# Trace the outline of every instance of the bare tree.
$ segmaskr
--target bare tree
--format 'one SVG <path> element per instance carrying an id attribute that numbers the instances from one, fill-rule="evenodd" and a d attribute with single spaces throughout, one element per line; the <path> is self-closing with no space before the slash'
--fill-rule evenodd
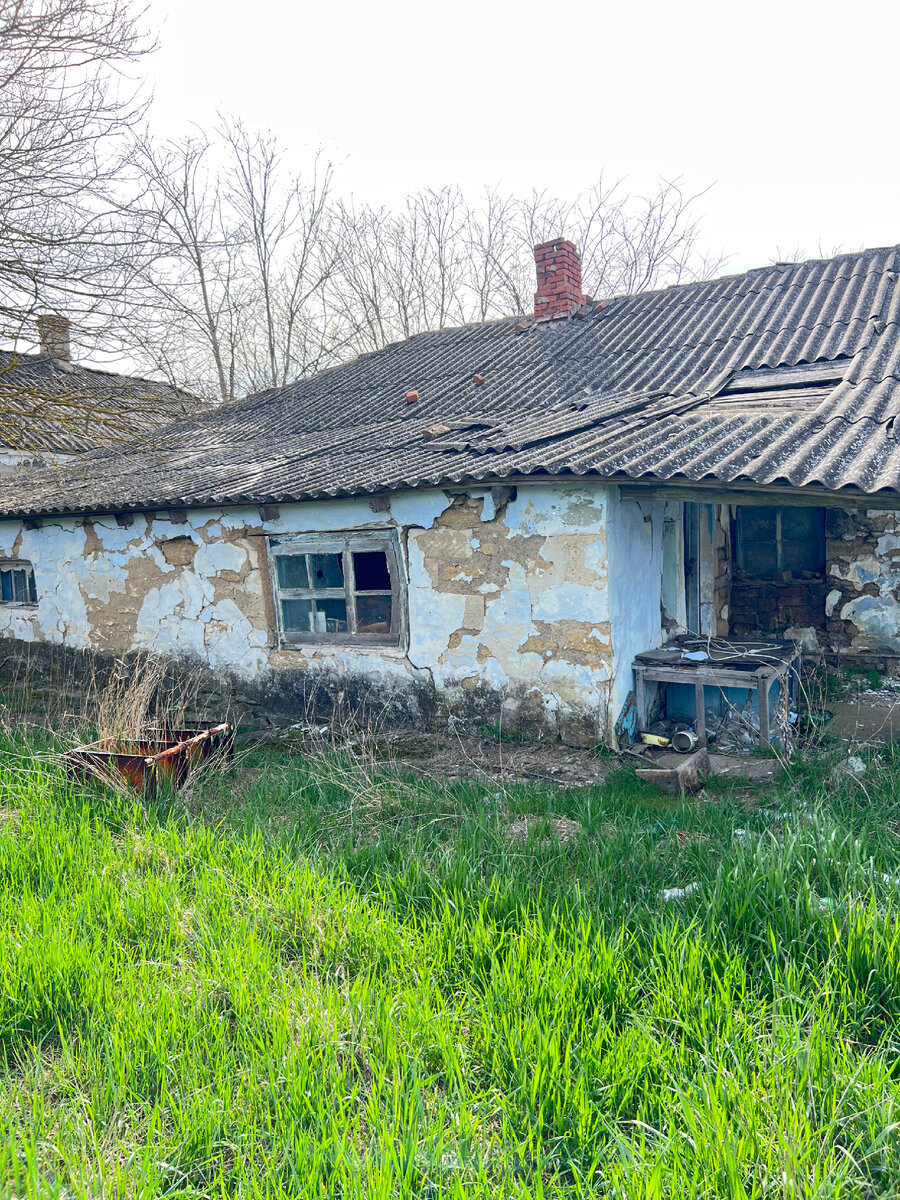
<path id="1" fill-rule="evenodd" d="M 338 265 L 328 290 L 329 305 L 352 331 L 356 349 L 375 349 L 397 338 L 467 320 L 468 308 L 468 206 L 459 190 L 447 187 L 437 191 L 429 190 L 411 195 L 399 212 L 339 202 L 336 211 L 339 240 Z"/>
<path id="2" fill-rule="evenodd" d="M 570 202 L 544 192 L 521 198 L 490 189 L 474 204 L 453 188 L 415 193 L 398 213 L 340 203 L 337 207 L 340 241 L 339 265 L 328 286 L 329 304 L 352 331 L 358 349 L 376 349 L 399 337 L 452 324 L 530 311 L 534 289 L 533 245 L 565 233 L 581 247 L 584 291 L 596 296 L 611 296 L 710 276 L 721 264 L 721 258 L 703 253 L 697 206 L 700 196 L 685 196 L 678 182 L 662 181 L 656 190 L 643 196 L 628 193 L 621 182 L 608 188 L 602 181 Z"/>
<path id="3" fill-rule="evenodd" d="M 132 345 L 157 372 L 225 402 L 244 392 L 281 385 L 333 361 L 346 344 L 323 300 L 323 286 L 333 269 L 336 251 L 330 236 L 332 167 L 317 156 L 306 175 L 286 170 L 276 139 L 249 131 L 239 122 L 224 122 L 212 138 L 202 133 L 160 144 L 147 137 L 141 140 L 138 158 L 141 198 L 128 204 L 138 242 L 152 248 L 153 259 L 131 292 L 127 324 Z"/>
<path id="4" fill-rule="evenodd" d="M 243 235 L 222 202 L 220 175 L 211 163 L 211 142 L 202 132 L 160 144 L 145 136 L 138 144 L 136 164 L 140 182 L 140 198 L 127 206 L 134 224 L 134 237 L 152 250 L 152 258 L 131 288 L 125 323 L 133 352 L 144 357 L 155 371 L 226 401 L 235 395 L 243 309 L 250 301 L 242 265 Z"/>
<path id="5" fill-rule="evenodd" d="M 124 73 L 151 48 L 125 0 L 0 0 L 0 337 L 18 338 L 37 309 L 63 310 L 89 327 L 110 310 L 134 267 L 133 256 L 108 191 L 129 153 L 129 132 L 143 110 L 136 89 Z"/>
<path id="6" fill-rule="evenodd" d="M 233 168 L 224 194 L 246 247 L 245 260 L 256 304 L 249 313 L 242 368 L 245 385 L 255 389 L 279 386 L 332 362 L 346 344 L 324 302 L 323 289 L 334 270 L 338 251 L 331 202 L 333 166 L 318 152 L 306 173 L 287 171 L 281 149 L 274 137 L 249 132 L 241 122 L 223 121 L 220 133 Z"/>

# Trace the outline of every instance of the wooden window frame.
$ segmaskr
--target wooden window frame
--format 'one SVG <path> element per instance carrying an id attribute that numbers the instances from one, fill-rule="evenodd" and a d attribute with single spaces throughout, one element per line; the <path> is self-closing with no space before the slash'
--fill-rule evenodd
<path id="1" fill-rule="evenodd" d="M 0 591 L 0 607 L 9 608 L 37 608 L 37 598 L 35 574 L 33 564 L 28 560 L 0 559 L 0 575 L 21 572 L 25 573 L 29 598 L 25 600 L 3 600 Z"/>
<path id="2" fill-rule="evenodd" d="M 745 538 L 743 530 L 743 517 L 742 506 L 738 506 L 737 525 L 737 543 L 735 559 L 736 564 L 749 578 L 758 578 L 762 581 L 777 582 L 781 573 L 788 569 L 785 565 L 785 544 L 795 544 L 796 539 L 784 539 L 782 531 L 782 518 L 783 510 L 792 506 L 774 504 L 770 506 L 774 511 L 775 521 L 775 533 L 774 540 L 776 559 L 776 575 L 771 577 L 754 575 L 746 569 L 744 558 L 746 545 L 758 544 Z M 817 549 L 821 550 L 823 569 L 812 573 L 816 578 L 823 578 L 827 571 L 824 525 L 820 545 L 817 538 Z M 812 506 L 816 512 L 824 514 L 824 507 Z"/>
<path id="3" fill-rule="evenodd" d="M 335 645 L 397 647 L 405 644 L 407 615 L 406 596 L 398 538 L 393 530 L 324 534 L 279 535 L 267 537 L 269 572 L 279 648 L 288 649 L 300 646 Z M 343 588 L 284 588 L 278 580 L 277 558 L 292 555 L 304 556 L 317 554 L 342 556 Z M 343 600 L 346 606 L 348 631 L 339 633 L 285 630 L 282 605 L 284 599 Z M 391 630 L 389 634 L 357 633 L 357 598 L 361 596 L 391 596 Z M 384 551 L 391 584 L 390 589 L 357 591 L 353 559 L 354 553 L 369 553 Z"/>

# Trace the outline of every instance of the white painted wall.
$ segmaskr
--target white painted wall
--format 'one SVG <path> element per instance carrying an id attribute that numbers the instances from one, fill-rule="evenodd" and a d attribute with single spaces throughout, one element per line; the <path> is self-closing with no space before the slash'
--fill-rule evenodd
<path id="1" fill-rule="evenodd" d="M 481 688 L 541 708 L 551 724 L 584 714 L 601 738 L 613 725 L 632 686 L 633 654 L 659 643 L 664 503 L 621 501 L 617 487 L 572 482 L 521 486 L 515 499 L 497 514 L 488 489 L 472 488 L 464 498 L 438 489 L 394 494 L 387 512 L 374 512 L 366 498 L 279 505 L 277 519 L 263 521 L 258 508 L 196 509 L 175 523 L 166 515 L 135 515 L 131 526 L 121 528 L 113 517 L 44 519 L 39 529 L 28 530 L 19 522 L 0 522 L 0 556 L 30 560 L 35 567 L 38 606 L 0 605 L 0 635 L 114 652 L 139 649 L 196 657 L 251 681 L 282 669 L 352 673 L 395 688 L 430 680 L 451 706 Z M 408 574 L 408 645 L 395 648 L 312 646 L 279 650 L 274 644 L 265 599 L 267 568 L 261 536 L 387 528 L 395 528 Z M 188 539 L 188 561 L 173 563 L 165 548 L 172 539 Z"/>
<path id="2" fill-rule="evenodd" d="M 632 661 L 637 653 L 659 646 L 663 640 L 661 609 L 663 554 L 663 529 L 666 510 L 664 502 L 623 500 L 617 497 L 609 506 L 608 531 L 610 583 L 609 591 L 614 653 L 611 705 L 613 723 L 618 718 L 633 687 Z"/>

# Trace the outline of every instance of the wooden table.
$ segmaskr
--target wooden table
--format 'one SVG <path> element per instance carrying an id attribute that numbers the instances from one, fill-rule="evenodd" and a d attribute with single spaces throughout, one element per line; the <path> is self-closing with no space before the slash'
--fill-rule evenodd
<path id="1" fill-rule="evenodd" d="M 696 713 L 695 730 L 702 746 L 706 744 L 704 687 L 709 686 L 720 688 L 731 687 L 749 691 L 756 690 L 759 698 L 759 742 L 763 749 L 769 749 L 771 724 L 770 695 L 772 684 L 779 679 L 787 697 L 795 694 L 799 681 L 799 651 L 794 643 L 757 639 L 694 639 L 639 654 L 634 660 L 635 694 L 639 730 L 646 731 L 649 717 L 646 682 L 694 685 Z M 684 659 L 680 656 L 686 649 L 703 649 L 711 655 L 707 660 L 698 662 Z"/>

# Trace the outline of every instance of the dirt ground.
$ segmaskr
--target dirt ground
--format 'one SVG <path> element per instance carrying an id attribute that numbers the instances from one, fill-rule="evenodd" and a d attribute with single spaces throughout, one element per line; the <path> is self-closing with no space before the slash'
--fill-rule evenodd
<path id="1" fill-rule="evenodd" d="M 685 757 L 671 751 L 636 746 L 619 754 L 574 748 L 550 741 L 524 744 L 467 737 L 440 732 L 384 733 L 374 736 L 348 734 L 336 737 L 337 744 L 363 748 L 377 757 L 401 761 L 426 774 L 440 778 L 473 778 L 505 783 L 542 781 L 562 787 L 594 786 L 603 782 L 610 773 L 623 765 L 667 768 L 680 766 Z M 883 742 L 900 736 L 900 692 L 861 692 L 827 703 L 834 717 L 826 727 L 829 739 L 836 738 L 852 747 Z M 756 784 L 770 781 L 781 767 L 777 758 L 755 754 L 719 754 L 710 746 L 710 763 L 714 776 L 747 777 Z M 334 733 L 326 727 L 296 726 L 280 732 L 269 731 L 261 740 L 299 751 L 335 744 Z"/>
<path id="2" fill-rule="evenodd" d="M 636 749 L 621 754 L 603 753 L 547 742 L 524 744 L 490 741 L 438 733 L 416 733 L 383 735 L 369 743 L 368 749 L 380 758 L 401 761 L 428 775 L 445 779 L 476 778 L 507 784 L 541 781 L 563 787 L 593 786 L 602 783 L 612 771 L 623 766 L 676 767 L 684 762 L 684 756 L 671 751 L 647 749 L 642 753 Z M 778 760 L 750 755 L 727 755 L 710 753 L 713 774 L 747 777 L 760 782 L 772 779 L 779 767 Z M 300 751 L 311 748 L 322 749 L 327 743 L 304 735 L 305 731 L 292 730 L 280 735 L 270 735 L 263 740 Z M 342 743 L 352 749 L 362 743 L 351 735 Z M 323 727 L 316 734 L 325 733 Z"/>
<path id="3" fill-rule="evenodd" d="M 860 694 L 846 700 L 829 702 L 827 708 L 835 715 L 827 727 L 828 734 L 853 744 L 880 743 L 900 738 L 900 697 L 896 692 L 888 693 L 873 692 Z"/>

